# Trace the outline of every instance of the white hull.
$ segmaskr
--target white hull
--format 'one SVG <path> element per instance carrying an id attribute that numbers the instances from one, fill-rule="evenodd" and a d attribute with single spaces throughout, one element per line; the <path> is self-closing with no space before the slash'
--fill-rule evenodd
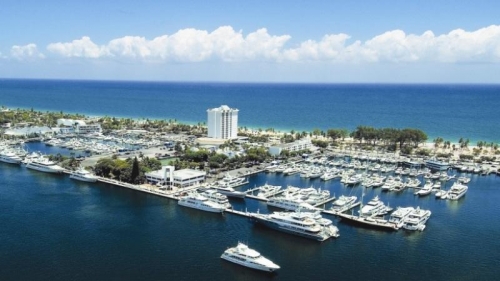
<path id="1" fill-rule="evenodd" d="M 55 169 L 44 167 L 35 166 L 30 163 L 29 163 L 25 165 L 27 168 L 43 172 L 50 173 L 61 173 L 64 171 L 61 169 Z"/>
<path id="2" fill-rule="evenodd" d="M 448 194 L 448 199 L 451 200 L 458 200 L 463 197 L 466 193 L 467 192 L 462 192 L 464 193 L 456 194 Z"/>
<path id="3" fill-rule="evenodd" d="M 14 159 L 7 157 L 0 157 L 0 161 L 5 163 L 14 164 L 20 164 L 22 160 L 20 158 L 18 159 Z"/>
<path id="4" fill-rule="evenodd" d="M 218 192 L 229 197 L 240 198 L 245 198 L 246 194 L 245 192 L 235 191 L 229 191 L 222 189 L 215 188 L 217 191 Z"/>
<path id="5" fill-rule="evenodd" d="M 269 268 L 263 265 L 256 264 L 247 262 L 246 261 L 242 261 L 238 259 L 231 257 L 223 255 L 221 258 L 227 261 L 240 265 L 250 268 L 262 271 L 268 272 L 272 272 L 276 270 L 277 269 L 271 268 Z"/>
<path id="6" fill-rule="evenodd" d="M 76 175 L 71 174 L 70 177 L 72 179 L 73 179 L 85 182 L 96 182 L 97 180 L 97 178 L 93 177 L 83 177 Z"/>
<path id="7" fill-rule="evenodd" d="M 216 213 L 221 213 L 225 210 L 224 209 L 223 207 L 212 207 L 202 204 L 193 204 L 180 200 L 178 203 L 178 205 L 191 208 L 209 212 Z"/>

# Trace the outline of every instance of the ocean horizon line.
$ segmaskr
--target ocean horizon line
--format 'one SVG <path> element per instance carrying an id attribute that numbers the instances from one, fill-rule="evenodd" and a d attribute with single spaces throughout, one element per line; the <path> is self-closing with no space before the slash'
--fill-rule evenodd
<path id="1" fill-rule="evenodd" d="M 216 80 L 212 81 L 194 80 L 152 80 L 118 79 L 87 79 L 65 78 L 18 78 L 0 77 L 0 81 L 37 81 L 68 82 L 91 82 L 129 83 L 173 84 L 207 84 L 222 85 L 226 84 L 243 85 L 316 85 L 347 86 L 351 85 L 356 86 L 361 86 L 365 85 L 370 86 L 374 86 L 378 85 L 383 86 L 459 86 L 500 86 L 500 82 L 496 83 L 488 82 L 489 83 L 467 82 L 387 82 L 364 82 L 360 81 L 356 82 L 308 82 L 304 81 L 300 82 L 284 81 L 224 81 Z"/>

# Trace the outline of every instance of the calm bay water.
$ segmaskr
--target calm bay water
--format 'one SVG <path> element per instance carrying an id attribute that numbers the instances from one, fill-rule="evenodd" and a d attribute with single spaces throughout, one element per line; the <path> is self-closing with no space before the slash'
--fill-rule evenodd
<path id="1" fill-rule="evenodd" d="M 423 233 L 387 232 L 364 228 L 333 219 L 340 230 L 341 237 L 320 243 L 252 225 L 244 218 L 229 214 L 217 215 L 179 207 L 175 201 L 107 185 L 76 182 L 63 175 L 49 175 L 0 162 L 0 280 L 338 280 L 495 280 L 500 273 L 500 239 L 500 205 L 499 176 L 473 176 L 466 197 L 457 202 L 436 200 L 433 196 L 418 199 L 409 189 L 401 194 L 384 194 L 378 189 L 366 191 L 365 202 L 377 194 L 392 206 L 419 206 L 434 212 Z M 478 140 L 499 141 L 498 116 L 500 86 L 456 85 L 333 85 L 161 83 L 68 81 L 0 80 L 0 105 L 99 115 L 175 119 L 196 123 L 206 121 L 206 109 L 224 104 L 240 109 L 240 122 L 245 126 L 302 130 L 337 128 L 352 129 L 361 124 L 379 127 L 416 127 L 425 131 L 431 136 L 449 137 L 452 142 L 462 136 Z M 219 258 L 225 249 L 235 245 L 239 240 L 247 243 L 282 266 L 276 275 L 267 275 L 228 263 Z M 259 174 L 251 177 L 245 189 L 264 184 L 324 187 L 336 195 L 347 194 L 361 195 L 361 187 L 346 188 L 337 181 L 325 183 L 318 180 L 306 180 L 293 176 Z M 249 199 L 231 202 L 236 209 L 267 212 L 266 204 Z M 40 144 L 29 144 L 33 150 L 65 154 L 69 151 L 44 147 Z"/>
<path id="2" fill-rule="evenodd" d="M 339 226 L 341 237 L 321 243 L 289 235 L 251 224 L 245 218 L 229 214 L 220 215 L 179 207 L 175 201 L 107 185 L 76 182 L 63 175 L 49 175 L 17 166 L 0 163 L 0 274 L 2 280 L 203 280 L 345 280 L 495 280 L 499 273 L 500 226 L 500 195 L 497 176 L 472 176 L 467 195 L 458 202 L 436 200 L 433 196 L 422 198 L 415 197 L 410 189 L 401 194 L 383 193 L 378 189 L 366 191 L 365 202 L 377 194 L 392 206 L 420 206 L 433 212 L 424 232 L 411 233 L 403 231 L 388 232 L 365 228 L 343 222 L 329 216 Z M 227 263 L 219 258 L 225 249 L 234 245 L 239 241 L 246 242 L 282 266 L 276 275 L 268 275 Z M 266 183 L 272 184 L 323 187 L 338 195 L 343 194 L 361 195 L 361 187 L 346 188 L 337 181 L 325 183 L 318 180 L 304 180 L 297 175 L 287 177 L 263 174 L 250 177 L 250 183 L 242 190 Z M 267 212 L 266 205 L 251 199 L 231 201 L 235 209 Z"/>
<path id="3" fill-rule="evenodd" d="M 173 119 L 191 123 L 206 122 L 206 110 L 224 104 L 240 109 L 239 122 L 241 126 L 265 129 L 271 127 L 276 129 L 302 131 L 311 131 L 315 128 L 326 130 L 330 128 L 346 128 L 352 130 L 359 125 L 373 126 L 378 128 L 389 127 L 403 128 L 410 127 L 422 129 L 432 138 L 439 136 L 456 143 L 460 137 L 491 142 L 500 142 L 500 130 L 498 130 L 498 108 L 500 108 L 500 85 L 416 85 L 340 84 L 336 85 L 322 84 L 250 84 L 126 82 L 34 80 L 0 80 L 0 104 L 5 106 L 88 114 L 140 118 Z"/>

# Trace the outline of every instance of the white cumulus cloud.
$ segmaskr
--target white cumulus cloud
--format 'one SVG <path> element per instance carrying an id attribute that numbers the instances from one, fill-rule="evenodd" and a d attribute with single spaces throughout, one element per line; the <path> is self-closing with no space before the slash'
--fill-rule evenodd
<path id="1" fill-rule="evenodd" d="M 23 46 L 15 45 L 11 47 L 10 54 L 12 58 L 22 61 L 29 61 L 37 59 L 42 59 L 46 57 L 43 54 L 38 51 L 36 44 L 31 43 Z"/>
<path id="2" fill-rule="evenodd" d="M 436 35 L 430 30 L 420 34 L 407 34 L 402 30 L 393 30 L 385 32 L 363 42 L 359 40 L 351 41 L 349 34 L 327 34 L 319 40 L 306 40 L 294 46 L 286 46 L 291 39 L 291 35 L 271 35 L 265 27 L 249 33 L 245 36 L 242 31 L 236 31 L 230 26 L 222 26 L 210 32 L 191 28 L 180 30 L 170 35 L 162 35 L 150 40 L 139 36 L 127 36 L 114 39 L 100 46 L 87 37 L 64 43 L 53 43 L 46 46 L 49 52 L 64 57 L 75 57 L 95 59 L 106 58 L 152 62 L 200 62 L 214 60 L 229 62 L 249 61 L 296 62 L 300 61 L 309 62 L 375 63 L 379 62 L 400 63 L 430 62 L 449 63 L 465 62 L 496 63 L 500 62 L 500 26 L 493 25 L 473 31 L 467 31 L 460 29 L 453 30 L 446 34 Z"/>
<path id="3" fill-rule="evenodd" d="M 180 30 L 173 34 L 160 36 L 150 40 L 137 36 L 130 36 L 114 39 L 104 45 L 97 45 L 88 37 L 65 43 L 53 43 L 48 45 L 47 49 L 51 52 L 64 57 L 105 58 L 107 57 L 137 59 L 152 61 L 158 60 L 163 61 L 198 62 L 213 59 L 218 59 L 225 61 L 257 60 L 261 59 L 270 60 L 278 60 L 285 44 L 291 37 L 287 35 L 277 36 L 270 35 L 266 29 L 260 29 L 244 37 L 241 31 L 237 33 L 232 27 L 224 26 L 210 32 L 190 28 Z"/>
<path id="4" fill-rule="evenodd" d="M 74 57 L 97 58 L 104 56 L 106 52 L 105 48 L 99 46 L 92 42 L 90 38 L 85 36 L 80 39 L 74 40 L 72 42 L 64 43 L 53 43 L 48 45 L 47 48 L 50 51 L 58 54 L 65 57 Z"/>

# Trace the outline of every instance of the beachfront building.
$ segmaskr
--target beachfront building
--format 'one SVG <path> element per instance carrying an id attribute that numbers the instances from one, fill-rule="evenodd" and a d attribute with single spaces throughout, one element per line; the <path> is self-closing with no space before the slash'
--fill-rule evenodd
<path id="1" fill-rule="evenodd" d="M 15 128 L 10 128 L 5 130 L 4 135 L 14 137 L 27 137 L 46 136 L 52 136 L 54 132 L 53 131 L 52 129 L 46 126 L 25 126 L 27 127 Z"/>
<path id="2" fill-rule="evenodd" d="M 173 186 L 181 188 L 197 185 L 205 181 L 206 177 L 206 172 L 197 170 L 189 169 L 184 169 L 176 171 L 174 166 L 162 166 L 162 169 L 155 171 L 149 172 L 145 174 L 147 182 L 152 184 L 156 184 L 158 183 L 165 186 Z"/>
<path id="3" fill-rule="evenodd" d="M 307 139 L 303 139 L 295 141 L 291 143 L 286 143 L 274 145 L 270 146 L 268 150 L 269 152 L 272 156 L 276 156 L 280 155 L 283 150 L 286 150 L 291 152 L 296 151 L 306 150 L 312 148 L 312 144 L 310 138 L 305 138 Z"/>
<path id="4" fill-rule="evenodd" d="M 98 134 L 102 133 L 102 129 L 100 125 L 101 124 L 86 124 L 86 122 L 82 120 L 64 119 L 63 120 L 62 118 L 57 120 L 57 124 L 61 129 L 61 133 L 65 134 L 69 133 L 84 134 Z"/>
<path id="5" fill-rule="evenodd" d="M 207 115 L 208 137 L 218 139 L 236 139 L 238 130 L 238 114 L 239 110 L 230 108 L 226 105 L 222 105 L 220 108 L 207 109 Z"/>
<path id="6" fill-rule="evenodd" d="M 81 125 L 82 124 L 77 124 L 75 128 L 75 133 L 78 134 L 98 134 L 102 133 L 102 129 L 100 124 L 93 124 L 89 125 L 85 124 Z"/>

